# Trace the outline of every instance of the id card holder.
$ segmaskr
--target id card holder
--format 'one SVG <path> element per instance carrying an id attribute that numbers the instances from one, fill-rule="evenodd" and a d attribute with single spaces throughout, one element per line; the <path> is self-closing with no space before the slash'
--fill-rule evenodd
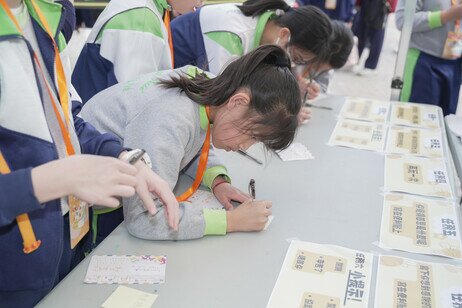
<path id="1" fill-rule="evenodd" d="M 89 204 L 71 195 L 68 199 L 69 207 L 69 215 L 70 237 L 71 249 L 73 249 L 87 233 L 89 230 Z"/>
<path id="2" fill-rule="evenodd" d="M 462 53 L 462 32 L 456 32 L 450 31 L 452 32 L 449 32 L 446 40 L 443 52 L 443 58 L 448 59 L 457 59 L 461 57 Z"/>
<path id="3" fill-rule="evenodd" d="M 336 9 L 337 1 L 338 0 L 326 0 L 325 3 L 325 9 L 333 10 Z"/>

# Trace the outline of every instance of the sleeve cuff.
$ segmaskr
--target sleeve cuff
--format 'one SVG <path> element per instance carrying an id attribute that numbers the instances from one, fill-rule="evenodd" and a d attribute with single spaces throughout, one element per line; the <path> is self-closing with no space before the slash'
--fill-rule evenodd
<path id="1" fill-rule="evenodd" d="M 437 28 L 442 26 L 441 15 L 441 11 L 436 11 L 434 12 L 430 12 L 428 18 L 429 28 L 432 29 Z"/>
<path id="2" fill-rule="evenodd" d="M 209 168 L 206 170 L 202 181 L 204 185 L 211 189 L 213 182 L 217 176 L 223 176 L 227 182 L 231 183 L 231 179 L 228 175 L 227 173 L 227 169 L 223 166 L 216 166 Z"/>
<path id="3" fill-rule="evenodd" d="M 108 140 L 102 144 L 98 152 L 98 155 L 114 157 L 114 158 L 118 158 L 121 153 L 126 150 L 128 149 L 123 147 L 122 146 L 118 141 L 114 140 Z"/>
<path id="4" fill-rule="evenodd" d="M 203 211 L 205 223 L 205 228 L 204 235 L 225 235 L 227 228 L 226 211 L 224 210 L 204 209 Z"/>

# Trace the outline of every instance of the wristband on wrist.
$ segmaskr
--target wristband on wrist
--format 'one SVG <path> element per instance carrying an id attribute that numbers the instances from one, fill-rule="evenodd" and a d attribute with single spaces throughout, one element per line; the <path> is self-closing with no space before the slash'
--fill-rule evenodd
<path id="1" fill-rule="evenodd" d="M 225 183 L 229 183 L 224 179 L 220 181 L 214 185 L 213 184 L 211 191 L 212 189 L 212 193 L 214 193 L 214 189 L 218 186 Z"/>

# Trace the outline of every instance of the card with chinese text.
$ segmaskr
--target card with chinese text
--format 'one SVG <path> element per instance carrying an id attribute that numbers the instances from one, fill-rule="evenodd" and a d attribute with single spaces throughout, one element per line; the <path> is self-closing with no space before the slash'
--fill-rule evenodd
<path id="1" fill-rule="evenodd" d="M 439 128 L 440 124 L 439 107 L 433 105 L 397 102 L 393 102 L 392 105 L 391 112 L 390 123 L 396 125 L 401 125 L 417 127 L 432 128 Z"/>
<path id="2" fill-rule="evenodd" d="M 395 155 L 387 155 L 385 161 L 385 190 L 392 192 L 402 192 L 426 196 L 449 198 L 453 197 L 450 181 L 444 160 L 418 157 L 406 157 Z"/>
<path id="3" fill-rule="evenodd" d="M 362 120 L 367 121 L 384 123 L 388 120 L 388 116 L 391 104 L 387 101 L 378 101 L 380 100 L 362 98 L 348 97 L 345 102 L 340 112 L 340 116 L 345 118 Z"/>
<path id="4" fill-rule="evenodd" d="M 421 156 L 427 157 L 440 158 L 444 156 L 443 147 L 443 138 L 440 130 L 438 129 L 431 130 L 427 129 L 414 128 L 394 126 L 389 129 L 386 145 L 385 153 L 395 154 L 399 154 Z"/>
<path id="5" fill-rule="evenodd" d="M 384 147 L 387 128 L 385 124 L 377 123 L 343 119 L 339 119 L 329 140 L 328 144 L 332 146 L 342 146 L 373 151 L 382 152 Z"/>
<path id="6" fill-rule="evenodd" d="M 167 259 L 166 256 L 159 256 L 145 255 L 141 256 L 129 255 L 124 255 L 120 256 L 114 255 L 105 255 L 99 256 L 95 255 L 91 258 L 84 282 L 86 283 L 107 284 L 151 284 L 164 283 L 165 279 L 165 272 Z"/>
<path id="7" fill-rule="evenodd" d="M 461 242 L 458 225 L 459 225 L 456 213 L 455 204 L 447 201 L 424 198 L 410 195 L 394 194 L 386 194 L 384 198 L 384 203 L 381 228 L 380 243 L 388 248 L 417 253 L 438 255 L 453 258 L 461 259 Z"/>
<path id="8" fill-rule="evenodd" d="M 410 259 L 401 258 L 393 256 L 380 256 L 379 261 L 376 286 L 375 305 L 376 308 L 405 307 L 413 308 L 436 307 L 461 307 L 462 303 L 462 268 L 447 264 L 428 263 Z"/>
<path id="9" fill-rule="evenodd" d="M 276 283 L 266 308 L 275 307 L 330 307 L 334 308 L 345 307 L 368 307 L 371 274 L 373 258 L 372 254 L 331 245 L 326 245 L 297 241 L 292 241 L 287 253 Z"/>

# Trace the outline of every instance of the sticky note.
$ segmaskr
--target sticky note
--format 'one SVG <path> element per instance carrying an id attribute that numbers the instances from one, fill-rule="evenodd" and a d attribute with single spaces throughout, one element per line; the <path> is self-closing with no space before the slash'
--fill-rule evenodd
<path id="1" fill-rule="evenodd" d="M 106 308 L 151 308 L 155 301 L 158 295 L 141 291 L 124 286 L 119 286 L 107 299 L 102 305 L 101 307 Z"/>

